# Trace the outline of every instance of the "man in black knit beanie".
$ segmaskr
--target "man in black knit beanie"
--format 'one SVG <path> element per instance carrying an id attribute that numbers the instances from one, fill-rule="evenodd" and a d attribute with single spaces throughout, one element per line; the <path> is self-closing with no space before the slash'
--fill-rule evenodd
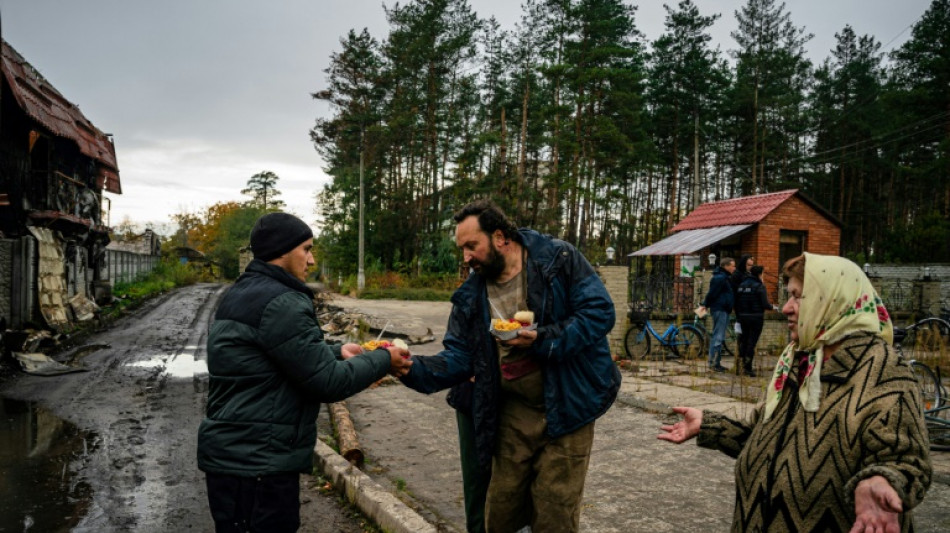
<path id="1" fill-rule="evenodd" d="M 206 415 L 199 428 L 197 454 L 199 468 L 206 473 L 208 501 L 217 532 L 265 531 L 269 533 L 295 533 L 299 526 L 299 473 L 310 473 L 316 436 L 316 419 L 321 403 L 338 402 L 372 385 L 388 373 L 402 377 L 412 364 L 407 350 L 394 347 L 363 352 L 359 344 L 326 344 L 312 304 L 313 292 L 304 284 L 308 271 L 314 264 L 312 230 L 300 218 L 284 213 L 269 213 L 258 219 L 249 237 L 254 258 L 220 302 L 208 338 L 207 358 L 209 385 Z"/>

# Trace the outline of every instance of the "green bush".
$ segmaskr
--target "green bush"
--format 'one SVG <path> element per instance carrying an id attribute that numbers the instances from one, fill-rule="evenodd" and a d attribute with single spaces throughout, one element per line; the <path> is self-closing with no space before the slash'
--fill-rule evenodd
<path id="1" fill-rule="evenodd" d="M 408 279 L 408 288 L 431 288 L 443 291 L 453 291 L 460 286 L 462 282 L 457 273 L 449 274 L 426 274 Z"/>

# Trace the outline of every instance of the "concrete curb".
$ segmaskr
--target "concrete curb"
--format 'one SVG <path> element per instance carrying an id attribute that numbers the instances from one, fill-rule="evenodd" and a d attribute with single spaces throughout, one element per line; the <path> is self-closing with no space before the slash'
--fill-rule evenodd
<path id="1" fill-rule="evenodd" d="M 418 514 L 356 467 L 351 464 L 322 441 L 318 439 L 314 449 L 315 464 L 339 491 L 341 489 L 347 500 L 356 505 L 361 511 L 384 531 L 390 533 L 437 533 L 437 529 L 426 521 Z"/>

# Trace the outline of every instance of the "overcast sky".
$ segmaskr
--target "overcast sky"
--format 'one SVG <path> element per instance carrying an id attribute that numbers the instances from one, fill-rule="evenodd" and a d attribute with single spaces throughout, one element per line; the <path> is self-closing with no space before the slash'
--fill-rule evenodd
<path id="1" fill-rule="evenodd" d="M 185 211 L 198 213 L 216 202 L 247 200 L 239 193 L 251 176 L 265 169 L 276 173 L 287 209 L 310 222 L 314 222 L 314 195 L 328 179 L 307 134 L 318 116 L 329 116 L 329 108 L 309 96 L 325 86 L 325 72 L 331 53 L 340 49 L 339 40 L 349 29 L 366 27 L 380 41 L 388 31 L 381 0 L 0 0 L 2 36 L 98 127 L 114 136 L 123 195 L 111 195 L 111 222 L 114 226 L 127 218 L 143 226 L 150 222 L 161 232 L 168 229 L 171 214 Z M 903 43 L 931 2 L 927 0 L 796 0 L 787 3 L 793 23 L 816 36 L 806 46 L 815 64 L 827 57 L 835 42 L 834 34 L 850 23 L 858 34 L 871 34 L 889 50 Z M 734 13 L 746 0 L 695 0 L 703 15 L 723 14 L 711 31 L 715 43 L 725 52 L 736 47 L 729 33 L 736 28 Z M 493 15 L 507 28 L 511 29 L 521 14 L 518 0 L 468 0 L 483 19 Z M 662 1 L 639 2 L 636 25 L 650 41 L 662 34 L 665 15 Z"/>

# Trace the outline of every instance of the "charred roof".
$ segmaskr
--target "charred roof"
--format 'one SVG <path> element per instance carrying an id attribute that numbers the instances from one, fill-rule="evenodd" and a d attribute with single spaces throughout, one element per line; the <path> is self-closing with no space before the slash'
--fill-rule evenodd
<path id="1" fill-rule="evenodd" d="M 51 135 L 71 140 L 78 145 L 80 153 L 96 161 L 98 172 L 98 185 L 108 192 L 122 194 L 119 178 L 114 146 L 109 137 L 86 118 L 76 105 L 70 102 L 7 42 L 2 40 L 2 61 L 0 61 L 0 70 L 18 105 L 28 117 L 35 121 L 48 131 Z"/>

